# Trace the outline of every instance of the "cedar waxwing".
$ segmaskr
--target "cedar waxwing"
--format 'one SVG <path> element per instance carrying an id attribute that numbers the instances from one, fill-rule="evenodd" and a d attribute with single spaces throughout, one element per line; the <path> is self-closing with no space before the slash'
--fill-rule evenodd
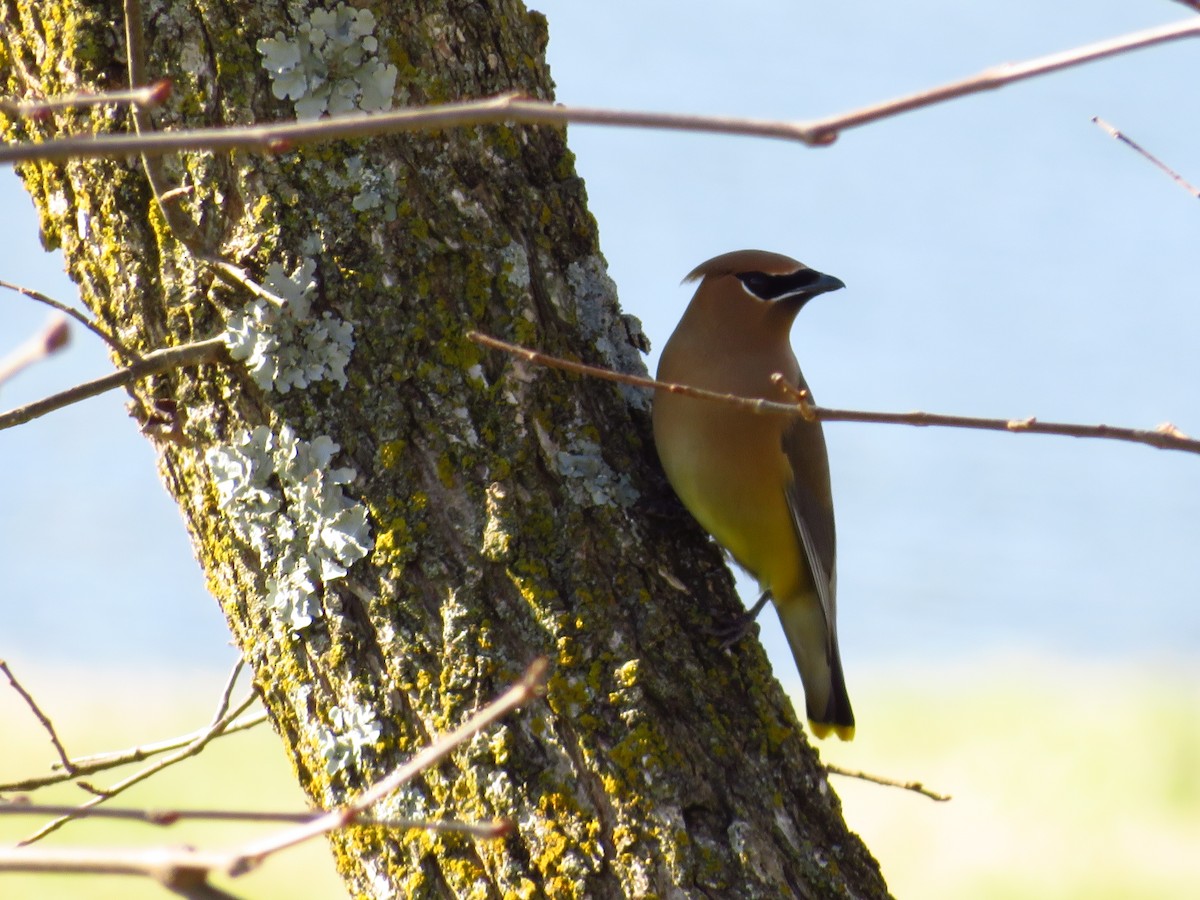
<path id="1" fill-rule="evenodd" d="M 845 686 L 836 637 L 835 531 L 827 453 L 820 423 L 781 414 L 760 414 L 727 404 L 657 390 L 652 415 L 657 450 L 667 477 L 685 506 L 772 597 L 805 687 L 807 717 L 816 736 L 824 737 L 834 730 L 843 741 L 853 738 L 854 719 Z M 739 396 L 786 402 L 790 399 L 770 377 L 779 372 L 794 388 L 807 389 L 788 337 L 796 314 L 811 297 L 845 287 L 839 279 L 813 270 L 784 255 L 748 249 L 721 255 L 698 266 L 684 281 L 700 280 L 699 287 L 662 353 L 657 379 Z"/>

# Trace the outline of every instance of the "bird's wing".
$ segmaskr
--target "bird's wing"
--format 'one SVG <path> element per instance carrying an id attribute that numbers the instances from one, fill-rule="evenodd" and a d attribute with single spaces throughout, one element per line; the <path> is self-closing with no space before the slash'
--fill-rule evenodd
<path id="1" fill-rule="evenodd" d="M 794 526 L 806 556 L 828 628 L 827 633 L 832 636 L 836 619 L 836 534 L 828 476 L 827 456 L 823 436 L 819 424 L 796 419 L 783 433 L 783 448 L 796 475 L 786 491 L 786 498 Z"/>

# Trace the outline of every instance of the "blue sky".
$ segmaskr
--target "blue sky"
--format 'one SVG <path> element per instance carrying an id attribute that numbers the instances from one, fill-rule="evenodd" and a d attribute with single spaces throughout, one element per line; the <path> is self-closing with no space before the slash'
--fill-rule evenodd
<path id="1" fill-rule="evenodd" d="M 1150 427 L 1166 420 L 1200 434 L 1200 318 L 1196 291 L 1200 208 L 1193 198 L 1089 122 L 1100 114 L 1200 183 L 1200 103 L 1195 40 L 1132 54 L 848 132 L 831 148 L 816 150 L 774 141 L 573 127 L 568 131 L 623 305 L 661 348 L 691 294 L 678 280 L 700 261 L 726 250 L 752 246 L 784 252 L 845 280 L 848 289 L 810 303 L 798 321 L 793 341 L 818 400 L 833 406 L 1053 419 Z M 832 423 L 828 428 L 838 515 L 840 628 L 847 670 L 973 657 L 1016 647 L 1055 657 L 1195 659 L 1200 648 L 1199 458 L 1101 442 Z M 553 2 L 538 3 L 550 22 L 550 59 L 560 101 L 576 104 L 803 119 L 850 109 L 985 69 L 1182 18 L 1188 10 L 1174 3 L 1014 2 L 1002 8 L 947 2 L 800 5 L 762 0 L 737 5 Z M 5 575 L 0 656 L 223 667 L 233 657 L 215 604 L 206 594 L 179 518 L 155 476 L 152 452 L 113 393 L 0 436 L 0 559 Z M 32 207 L 8 169 L 0 172 L 0 276 L 70 301 L 76 296 L 56 257 L 40 252 Z M 109 370 L 98 341 L 77 331 L 73 350 L 6 385 L 0 402 L 9 407 Z M 14 295 L 0 297 L 0 340 L 12 347 L 44 320 L 45 311 Z M 789 672 L 787 652 L 773 627 L 764 629 L 770 653 Z"/>

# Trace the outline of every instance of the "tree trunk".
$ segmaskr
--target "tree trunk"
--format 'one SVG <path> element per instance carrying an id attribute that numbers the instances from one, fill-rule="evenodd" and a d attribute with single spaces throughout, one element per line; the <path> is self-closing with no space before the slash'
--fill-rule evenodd
<path id="1" fill-rule="evenodd" d="M 132 393 L 158 451 L 161 477 L 181 508 L 198 555 L 307 794 L 323 808 L 342 802 L 502 689 L 538 654 L 553 661 L 546 699 L 493 728 L 385 804 L 390 815 L 513 820 L 515 832 L 499 841 L 357 826 L 333 837 L 333 849 L 351 892 L 374 897 L 886 896 L 876 863 L 842 820 L 838 801 L 755 641 L 723 653 L 708 628 L 739 609 L 721 556 L 672 497 L 653 452 L 645 395 L 525 365 L 466 340 L 472 328 L 601 365 L 642 372 L 638 323 L 620 313 L 563 131 L 488 126 L 247 153 L 182 153 L 162 160 L 163 185 L 176 189 L 167 226 L 140 160 L 26 164 L 19 171 L 38 204 L 45 244 L 62 248 L 86 305 L 135 354 L 231 332 L 235 358 L 142 381 Z M 545 20 L 513 0 L 337 4 L 148 3 L 142 14 L 147 77 L 171 79 L 172 95 L 150 118 L 157 129 L 221 125 L 448 101 L 513 90 L 550 99 Z M 2 90 L 22 99 L 127 86 L 122 8 L 116 2 L 0 0 Z M 131 129 L 128 112 L 103 106 L 5 122 L 6 141 Z M 288 302 L 282 310 L 199 257 L 227 259 Z"/>

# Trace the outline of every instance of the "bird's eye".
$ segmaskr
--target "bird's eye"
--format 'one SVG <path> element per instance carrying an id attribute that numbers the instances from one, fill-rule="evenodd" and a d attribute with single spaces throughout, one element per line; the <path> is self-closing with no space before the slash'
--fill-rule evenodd
<path id="1" fill-rule="evenodd" d="M 736 277 L 742 282 L 745 289 L 751 294 L 761 299 L 770 299 L 771 295 L 770 286 L 770 276 L 760 272 L 737 273 Z"/>
<path id="2" fill-rule="evenodd" d="M 747 291 L 762 300 L 775 300 L 784 296 L 796 294 L 815 284 L 821 276 L 817 271 L 804 267 L 794 272 L 780 275 L 773 275 L 760 272 L 751 272 L 737 273 L 736 277 L 740 280 Z"/>

